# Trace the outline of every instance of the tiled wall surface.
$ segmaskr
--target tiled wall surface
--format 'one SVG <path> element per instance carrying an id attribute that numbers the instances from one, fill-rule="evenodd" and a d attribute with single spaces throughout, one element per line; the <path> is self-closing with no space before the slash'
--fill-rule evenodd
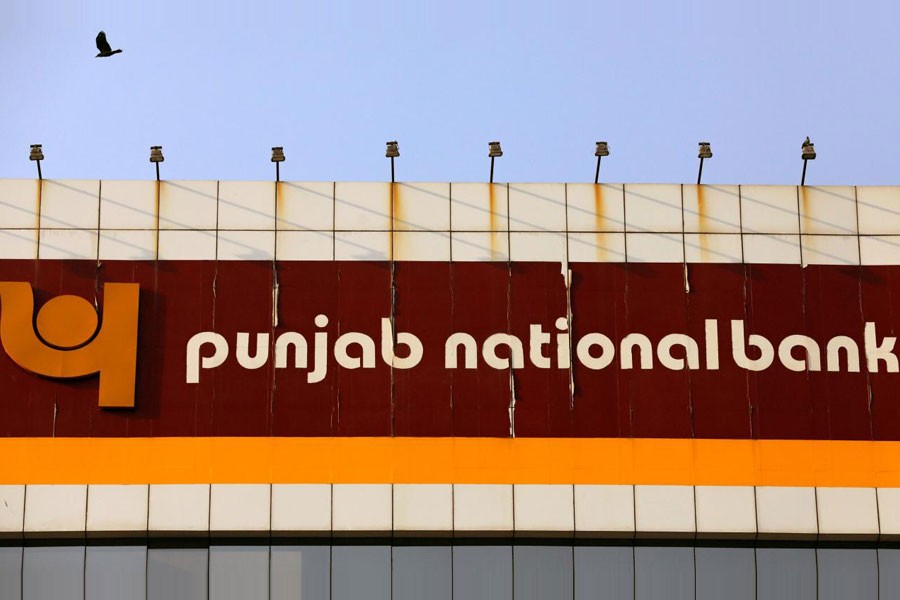
<path id="1" fill-rule="evenodd" d="M 894 187 L 617 184 L 545 184 L 298 182 L 178 181 L 0 180 L 0 258 L 141 259 L 272 260 L 366 260 L 616 262 L 733 262 L 831 264 L 896 264 L 900 259 L 900 186 Z"/>
<path id="2" fill-rule="evenodd" d="M 277 535 L 292 536 L 560 537 L 665 538 L 891 540 L 900 537 L 900 489 L 783 487 L 549 485 L 287 484 L 216 484 L 208 485 L 58 485 L 0 486 L 0 537 L 174 535 L 203 536 Z"/>

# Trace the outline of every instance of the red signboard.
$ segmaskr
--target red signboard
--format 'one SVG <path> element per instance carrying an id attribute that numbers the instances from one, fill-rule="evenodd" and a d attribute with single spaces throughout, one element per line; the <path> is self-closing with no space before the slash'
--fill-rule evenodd
<path id="1" fill-rule="evenodd" d="M 778 265 L 572 263 L 564 273 L 558 263 L 170 261 L 166 262 L 0 261 L 0 282 L 27 282 L 33 286 L 36 310 L 60 295 L 80 296 L 103 311 L 107 284 L 137 283 L 140 289 L 134 409 L 99 408 L 97 376 L 65 381 L 31 373 L 0 351 L 0 433 L 4 436 L 362 436 L 625 437 L 900 440 L 900 371 L 894 337 L 900 325 L 891 300 L 900 294 L 900 268 Z M 0 315 L 7 310 L 7 298 L 0 298 Z"/>

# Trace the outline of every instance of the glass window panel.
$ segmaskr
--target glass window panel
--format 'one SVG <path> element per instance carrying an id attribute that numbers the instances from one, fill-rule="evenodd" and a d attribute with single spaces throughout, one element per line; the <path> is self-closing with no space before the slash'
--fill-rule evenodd
<path id="1" fill-rule="evenodd" d="M 271 550 L 271 600 L 330 600 L 330 573 L 331 547 L 324 546 L 273 546 Z"/>
<path id="2" fill-rule="evenodd" d="M 208 586 L 208 548 L 152 548 L 148 550 L 147 573 L 147 600 L 171 600 L 175 598 L 182 600 L 207 600 Z"/>
<path id="3" fill-rule="evenodd" d="M 369 600 L 390 600 L 391 592 L 391 548 L 387 546 L 332 546 L 332 600 L 358 600 L 362 598 Z"/>
<path id="4" fill-rule="evenodd" d="M 269 546 L 211 546 L 209 558 L 209 581 L 210 600 L 242 600 L 248 598 L 268 598 L 269 564 Z"/>
<path id="5" fill-rule="evenodd" d="M 23 557 L 23 600 L 82 600 L 84 589 L 84 546 L 79 546 L 55 547 L 25 547 Z"/>
<path id="6" fill-rule="evenodd" d="M 575 547 L 575 600 L 634 600 L 634 552 L 633 547 L 605 546 L 595 547 Z"/>
<path id="7" fill-rule="evenodd" d="M 513 560 L 514 568 L 514 593 L 516 600 L 545 600 L 549 598 L 573 598 L 573 550 L 571 546 L 523 546 L 514 546 Z"/>
<path id="8" fill-rule="evenodd" d="M 879 549 L 878 552 L 879 581 L 880 599 L 883 600 L 889 599 L 894 600 L 900 599 L 900 549 Z"/>
<path id="9" fill-rule="evenodd" d="M 817 593 L 815 548 L 758 548 L 756 552 L 757 556 L 757 591 L 759 600 L 816 600 Z"/>
<path id="10" fill-rule="evenodd" d="M 85 581 L 86 597 L 90 600 L 144 600 L 146 596 L 146 546 L 89 546 L 86 551 Z"/>
<path id="11" fill-rule="evenodd" d="M 511 600 L 513 596 L 512 559 L 512 546 L 455 546 L 452 551 L 453 557 L 453 588 L 455 600 Z"/>
<path id="12" fill-rule="evenodd" d="M 23 547 L 0 547 L 0 600 L 21 600 L 22 555 L 23 551 Z"/>
<path id="13" fill-rule="evenodd" d="M 694 549 L 690 547 L 635 547 L 635 600 L 694 600 Z"/>
<path id="14" fill-rule="evenodd" d="M 878 571 L 877 554 L 875 549 L 843 549 L 819 548 L 817 560 L 819 600 L 842 600 L 850 597 L 856 600 L 878 600 Z"/>
<path id="15" fill-rule="evenodd" d="M 393 548 L 393 600 L 420 600 L 426 598 L 430 600 L 452 600 L 452 556 L 450 547 L 399 546 Z"/>
<path id="16" fill-rule="evenodd" d="M 699 547 L 695 549 L 696 571 L 696 600 L 720 600 L 725 597 L 731 600 L 756 600 L 756 576 L 754 548 L 745 548 Z"/>

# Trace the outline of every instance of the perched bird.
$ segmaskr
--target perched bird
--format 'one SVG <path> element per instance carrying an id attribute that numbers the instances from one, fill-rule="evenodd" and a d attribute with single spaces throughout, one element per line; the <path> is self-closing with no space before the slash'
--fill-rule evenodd
<path id="1" fill-rule="evenodd" d="M 804 141 L 802 145 L 803 149 L 804 148 L 809 145 L 810 145 L 811 142 L 809 136 L 807 136 Z"/>
<path id="2" fill-rule="evenodd" d="M 100 31 L 96 38 L 96 45 L 99 52 L 95 57 L 108 57 L 123 51 L 120 49 L 112 50 L 110 45 L 106 39 L 106 35 L 104 31 Z"/>

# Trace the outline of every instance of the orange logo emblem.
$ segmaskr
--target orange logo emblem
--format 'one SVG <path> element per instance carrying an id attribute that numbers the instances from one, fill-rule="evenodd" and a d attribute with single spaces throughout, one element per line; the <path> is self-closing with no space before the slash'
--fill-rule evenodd
<path id="1" fill-rule="evenodd" d="M 45 303 L 34 320 L 34 299 L 31 285 L 26 282 L 0 282 L 0 340 L 5 351 L 16 364 L 31 372 L 51 378 L 70 379 L 99 374 L 99 406 L 111 408 L 134 407 L 137 347 L 139 284 L 106 284 L 104 288 L 104 303 L 101 322 L 95 309 L 86 299 L 72 295 L 59 296 Z"/>

